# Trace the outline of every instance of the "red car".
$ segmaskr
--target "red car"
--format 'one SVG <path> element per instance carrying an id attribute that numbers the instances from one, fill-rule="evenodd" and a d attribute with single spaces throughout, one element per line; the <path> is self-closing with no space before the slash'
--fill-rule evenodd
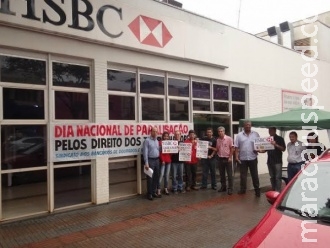
<path id="1" fill-rule="evenodd" d="M 289 183 L 281 193 L 270 191 L 266 193 L 267 199 L 272 205 L 261 221 L 251 230 L 240 239 L 234 246 L 234 248 L 252 248 L 256 247 L 271 248 L 297 247 L 301 248 L 306 247 L 330 247 L 330 149 L 324 152 L 318 159 L 307 164 Z"/>

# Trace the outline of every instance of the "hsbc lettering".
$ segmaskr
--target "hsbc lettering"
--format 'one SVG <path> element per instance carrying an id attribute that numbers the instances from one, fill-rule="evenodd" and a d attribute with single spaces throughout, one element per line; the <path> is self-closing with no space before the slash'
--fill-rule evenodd
<path id="1" fill-rule="evenodd" d="M 100 30 L 106 35 L 112 38 L 117 38 L 121 36 L 123 32 L 112 33 L 111 30 L 107 30 L 104 24 L 104 16 L 105 12 L 112 11 L 116 16 L 117 14 L 119 20 L 122 20 L 122 9 L 116 7 L 112 5 L 104 5 L 99 8 L 96 13 L 96 20 L 92 19 L 91 15 L 94 11 L 93 5 L 91 4 L 89 0 L 71 0 L 72 12 L 72 19 L 68 25 L 69 28 L 85 31 L 90 31 L 94 29 L 96 23 Z M 39 21 L 44 23 L 48 23 L 56 26 L 60 26 L 64 25 L 67 21 L 67 15 L 61 6 L 64 4 L 65 0 L 58 0 L 62 3 L 60 5 L 53 0 L 44 0 L 44 3 L 48 5 L 58 16 L 57 20 L 51 19 L 46 10 L 42 8 L 42 16 L 36 16 L 36 0 L 25 0 L 26 4 L 26 13 L 21 13 L 21 17 L 24 18 L 35 21 Z M 15 11 L 10 8 L 10 0 L 0 0 L 0 14 L 4 14 L 9 15 L 16 16 L 18 15 Z M 85 18 L 87 24 L 83 26 L 79 23 L 79 18 Z M 85 11 L 81 11 L 82 8 Z"/>

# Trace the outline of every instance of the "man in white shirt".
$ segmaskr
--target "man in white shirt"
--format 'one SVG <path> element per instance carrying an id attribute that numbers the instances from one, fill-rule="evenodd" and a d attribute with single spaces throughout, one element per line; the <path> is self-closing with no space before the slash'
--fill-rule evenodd
<path id="1" fill-rule="evenodd" d="M 301 170 L 301 166 L 305 163 L 304 156 L 304 151 L 306 148 L 301 141 L 297 140 L 298 136 L 296 132 L 293 131 L 289 133 L 290 142 L 287 145 L 287 149 L 288 155 L 287 159 L 288 163 L 288 182 Z"/>

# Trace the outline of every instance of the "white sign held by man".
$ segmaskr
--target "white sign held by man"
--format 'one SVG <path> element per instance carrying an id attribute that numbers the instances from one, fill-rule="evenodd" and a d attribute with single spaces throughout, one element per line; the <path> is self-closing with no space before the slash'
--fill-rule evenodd
<path id="1" fill-rule="evenodd" d="M 198 140 L 197 142 L 197 146 L 196 157 L 199 158 L 207 158 L 208 156 L 208 150 L 209 142 L 207 141 Z"/>
<path id="2" fill-rule="evenodd" d="M 191 161 L 192 149 L 192 144 L 190 143 L 180 143 L 179 146 L 179 161 Z"/>
<path id="3" fill-rule="evenodd" d="M 273 142 L 273 138 L 271 135 L 270 137 L 262 138 L 257 138 L 254 143 L 254 149 L 257 150 L 273 150 L 275 149 L 274 145 L 271 144 L 272 140 Z"/>
<path id="4" fill-rule="evenodd" d="M 162 153 L 178 153 L 178 141 L 176 140 L 163 140 L 162 143 Z"/>

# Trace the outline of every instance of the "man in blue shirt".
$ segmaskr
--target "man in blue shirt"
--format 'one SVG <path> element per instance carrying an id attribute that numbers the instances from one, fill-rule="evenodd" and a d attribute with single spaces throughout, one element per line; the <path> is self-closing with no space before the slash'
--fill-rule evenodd
<path id="1" fill-rule="evenodd" d="M 151 135 L 144 141 L 143 148 L 143 156 L 145 165 L 144 166 L 146 170 L 152 169 L 153 171 L 152 177 L 148 176 L 147 177 L 147 198 L 152 201 L 154 197 L 158 198 L 162 197 L 156 193 L 157 191 L 157 186 L 159 179 L 159 175 L 160 165 L 159 158 L 160 152 L 159 143 L 157 139 L 158 130 L 156 126 L 151 129 Z"/>

